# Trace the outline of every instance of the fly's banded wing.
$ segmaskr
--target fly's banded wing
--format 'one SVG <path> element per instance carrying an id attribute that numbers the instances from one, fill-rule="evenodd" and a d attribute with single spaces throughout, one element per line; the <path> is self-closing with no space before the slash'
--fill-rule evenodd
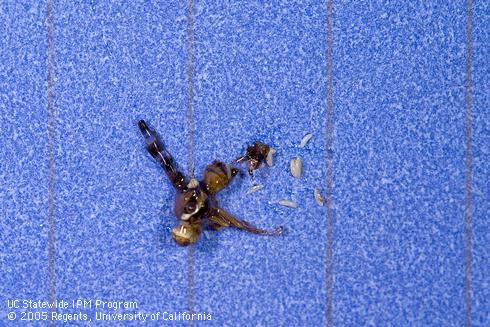
<path id="1" fill-rule="evenodd" d="M 245 230 L 252 233 L 262 235 L 270 235 L 270 236 L 282 234 L 283 230 L 282 226 L 277 227 L 271 230 L 267 230 L 258 228 L 247 222 L 236 218 L 232 215 L 226 211 L 218 207 L 214 207 L 209 210 L 208 218 L 211 224 L 214 228 L 219 229 L 225 227 L 230 227 L 230 226 Z"/>
<path id="2" fill-rule="evenodd" d="M 181 191 L 185 188 L 186 184 L 185 177 L 181 172 L 177 170 L 174 164 L 173 159 L 169 152 L 165 148 L 155 131 L 151 130 L 143 119 L 138 122 L 139 128 L 145 139 L 147 147 L 148 152 L 157 160 L 164 169 L 168 177 L 172 184 L 177 190 Z"/>

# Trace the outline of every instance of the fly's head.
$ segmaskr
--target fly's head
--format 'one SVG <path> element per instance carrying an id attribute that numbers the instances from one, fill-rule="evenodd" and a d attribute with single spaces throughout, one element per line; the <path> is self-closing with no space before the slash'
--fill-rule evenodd
<path id="1" fill-rule="evenodd" d="M 175 205 L 175 213 L 179 221 L 179 225 L 172 230 L 172 236 L 177 243 L 181 245 L 188 245 L 196 242 L 199 237 L 201 222 L 209 207 L 209 201 L 207 193 L 204 192 L 197 180 L 191 179 L 186 188 L 183 192 L 177 193 Z"/>

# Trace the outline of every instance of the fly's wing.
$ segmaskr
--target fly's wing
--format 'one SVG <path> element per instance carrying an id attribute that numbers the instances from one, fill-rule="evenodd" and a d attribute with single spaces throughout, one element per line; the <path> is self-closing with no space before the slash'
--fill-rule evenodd
<path id="1" fill-rule="evenodd" d="M 230 222 L 221 216 L 219 210 L 221 209 L 211 208 L 208 213 L 208 217 L 209 225 L 215 229 L 215 230 L 219 230 L 223 228 L 228 227 L 230 226 Z"/>
<path id="2" fill-rule="evenodd" d="M 156 132 L 150 129 L 144 120 L 140 120 L 138 123 L 141 132 L 145 139 L 147 145 L 147 149 L 150 154 L 157 160 L 164 169 L 170 181 L 175 188 L 180 191 L 184 189 L 186 184 L 186 180 L 183 174 L 176 168 L 172 157 L 165 148 L 163 144 L 159 138 Z"/>
<path id="3" fill-rule="evenodd" d="M 224 227 L 228 227 L 232 226 L 255 234 L 264 235 L 270 235 L 270 236 L 282 234 L 283 228 L 280 226 L 272 230 L 266 230 L 258 228 L 245 221 L 236 218 L 226 211 L 218 207 L 214 207 L 209 210 L 208 218 L 211 224 L 215 229 L 219 229 Z"/>

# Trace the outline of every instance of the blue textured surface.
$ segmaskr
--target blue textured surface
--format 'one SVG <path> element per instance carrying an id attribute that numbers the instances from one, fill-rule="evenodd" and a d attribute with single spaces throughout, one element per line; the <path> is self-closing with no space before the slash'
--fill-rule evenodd
<path id="1" fill-rule="evenodd" d="M 195 173 L 198 177 L 211 159 L 232 160 L 257 138 L 279 150 L 272 168 L 258 171 L 253 181 L 244 175 L 219 195 L 220 204 L 229 211 L 263 228 L 285 225 L 287 234 L 276 238 L 260 237 L 231 229 L 205 235 L 193 250 L 192 300 L 194 312 L 212 313 L 212 321 L 198 324 L 221 326 L 323 326 L 327 323 L 326 253 L 326 207 L 317 206 L 312 195 L 314 186 L 326 193 L 327 15 L 325 2 L 196 1 L 194 9 L 193 130 L 187 124 L 187 3 L 178 0 L 162 2 L 132 1 L 127 3 L 54 1 L 54 54 L 55 166 L 54 193 L 56 298 L 60 300 L 92 299 L 137 301 L 142 312 L 189 311 L 188 250 L 172 244 L 166 227 L 173 225 L 173 192 L 160 168 L 149 158 L 135 124 L 144 117 L 161 135 L 183 171 L 188 171 L 188 134 L 193 132 Z M 333 34 L 334 176 L 333 325 L 458 326 L 464 325 L 464 222 L 465 162 L 466 4 L 462 1 L 362 2 L 334 1 Z M 47 7 L 36 1 L 0 3 L 0 187 L 0 322 L 7 323 L 7 299 L 48 300 L 48 250 Z M 490 325 L 489 246 L 489 152 L 489 4 L 475 3 L 473 26 L 473 281 L 472 314 L 473 326 Z M 299 154 L 304 159 L 303 179 L 294 181 L 288 170 L 289 160 Z M 275 203 L 284 198 L 299 202 L 299 209 L 282 208 Z M 315 136 L 303 150 L 297 147 L 302 137 L 310 131 Z M 252 196 L 244 193 L 255 182 L 266 186 Z"/>
<path id="2" fill-rule="evenodd" d="M 474 85 L 474 111 L 473 120 L 474 136 L 472 149 L 473 153 L 474 179 L 474 205 L 473 212 L 474 216 L 473 239 L 474 243 L 473 252 L 473 279 L 474 289 L 473 304 L 474 311 L 473 320 L 476 325 L 486 326 L 490 321 L 490 275 L 489 270 L 490 262 L 490 172 L 488 167 L 490 160 L 490 94 L 489 90 L 490 80 L 490 69 L 488 63 L 490 56 L 490 49 L 489 45 L 490 37 L 490 2 L 477 2 L 475 6 L 474 19 L 474 63 L 473 67 Z"/>
<path id="3" fill-rule="evenodd" d="M 21 298 L 44 298 L 47 293 L 47 273 L 48 223 L 47 148 L 46 107 L 47 49 L 44 6 L 31 4 L 25 7 L 20 3 L 14 5 L 0 5 L 0 78 L 0 134 L 2 141 L 0 151 L 0 292 L 2 320 L 6 318 L 7 298 L 14 296 Z"/>
<path id="4" fill-rule="evenodd" d="M 335 190 L 336 212 L 334 228 L 335 323 L 353 325 L 381 325 L 387 322 L 397 325 L 464 325 L 463 306 L 463 256 L 464 242 L 462 213 L 464 209 L 465 83 L 465 7 L 457 4 L 428 5 L 424 2 L 405 4 L 352 4 L 346 1 L 338 4 L 335 18 L 336 28 L 334 87 L 335 121 Z"/>
<path id="5" fill-rule="evenodd" d="M 176 311 L 184 309 L 186 290 L 185 274 L 178 276 L 178 271 L 185 271 L 186 252 L 177 247 L 162 243 L 163 221 L 170 212 L 173 194 L 163 178 L 163 174 L 142 150 L 141 136 L 135 125 L 139 117 L 148 117 L 161 130 L 171 137 L 165 137 L 169 148 L 180 158 L 186 153 L 177 140 L 185 131 L 185 66 L 185 8 L 177 1 L 158 6 L 136 4 L 116 5 L 74 5 L 72 1 L 56 3 L 55 55 L 56 62 L 55 96 L 56 118 L 56 223 L 58 299 L 81 299 L 137 300 L 141 308 L 149 312 L 161 310 Z"/>

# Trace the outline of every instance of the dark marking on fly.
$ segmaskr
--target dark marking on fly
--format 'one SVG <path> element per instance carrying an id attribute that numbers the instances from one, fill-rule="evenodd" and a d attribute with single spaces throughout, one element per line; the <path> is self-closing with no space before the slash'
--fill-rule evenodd
<path id="1" fill-rule="evenodd" d="M 267 162 L 267 158 L 273 154 L 272 150 L 270 146 L 259 141 L 257 141 L 252 145 L 247 147 L 246 154 L 235 159 L 236 163 L 246 162 L 249 174 L 252 175 L 254 170 L 257 170 L 263 163 Z"/>

